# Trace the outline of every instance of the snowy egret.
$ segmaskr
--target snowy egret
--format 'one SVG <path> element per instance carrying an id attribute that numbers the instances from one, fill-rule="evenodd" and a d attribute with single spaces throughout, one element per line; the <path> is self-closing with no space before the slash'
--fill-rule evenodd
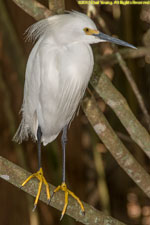
<path id="1" fill-rule="evenodd" d="M 34 209 L 35 209 L 40 195 L 42 184 L 44 183 L 46 187 L 47 199 L 50 200 L 50 195 L 49 186 L 43 174 L 41 162 L 41 144 L 46 145 L 54 140 L 62 130 L 63 131 L 62 136 L 63 162 L 62 177 L 62 184 L 57 187 L 54 191 L 55 194 L 59 189 L 65 192 L 65 203 L 62 211 L 61 218 L 62 218 L 66 210 L 68 203 L 68 195 L 70 195 L 77 200 L 81 208 L 82 212 L 84 212 L 83 204 L 77 196 L 67 188 L 65 177 L 65 150 L 67 138 L 67 127 L 69 123 L 73 118 L 87 86 L 92 73 L 94 61 L 93 60 L 93 54 L 90 45 L 91 44 L 108 41 L 120 45 L 128 47 L 135 48 L 134 46 L 123 41 L 109 36 L 97 30 L 96 26 L 90 18 L 84 14 L 75 11 L 60 15 L 56 15 L 38 22 L 31 26 L 28 31 L 29 38 L 37 41 L 30 54 L 27 64 L 25 77 L 24 96 L 22 108 L 22 120 L 18 129 L 14 137 L 14 140 L 20 142 L 30 136 L 37 141 L 38 147 L 38 171 L 30 176 L 23 182 L 22 187 L 33 177 L 36 177 L 39 181 L 38 192 L 34 204 Z"/>

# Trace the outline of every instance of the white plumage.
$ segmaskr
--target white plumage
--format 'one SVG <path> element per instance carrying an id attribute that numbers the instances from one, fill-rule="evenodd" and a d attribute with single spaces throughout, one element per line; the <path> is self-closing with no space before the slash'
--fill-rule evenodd
<path id="1" fill-rule="evenodd" d="M 83 13 L 73 12 L 61 15 L 56 15 L 40 21 L 33 25 L 28 30 L 28 38 L 34 41 L 37 40 L 30 54 L 27 64 L 25 78 L 24 96 L 22 108 L 22 121 L 14 137 L 14 140 L 20 142 L 24 139 L 28 139 L 29 135 L 35 140 L 37 140 L 37 130 L 39 125 L 42 132 L 42 143 L 45 145 L 54 140 L 60 132 L 72 119 L 83 96 L 93 70 L 93 55 L 90 44 L 104 41 L 108 41 L 130 47 L 135 47 L 118 39 L 112 38 L 98 31 L 93 21 Z M 87 28 L 91 31 L 86 33 L 85 30 Z"/>
<path id="2" fill-rule="evenodd" d="M 54 16 L 43 20 L 31 26 L 29 30 L 29 38 L 38 39 L 34 47 L 31 52 L 27 63 L 25 79 L 24 98 L 22 108 L 22 120 L 14 139 L 19 142 L 31 135 L 37 141 L 37 129 L 39 124 L 42 131 L 42 143 L 45 145 L 54 140 L 58 135 L 65 125 L 69 123 L 73 116 L 84 93 L 92 73 L 93 65 L 93 56 L 91 48 L 88 42 L 95 40 L 97 41 L 95 37 L 91 37 L 86 35 L 83 30 L 86 27 L 96 29 L 95 25 L 92 20 L 82 13 L 72 12 L 68 14 Z"/>
<path id="3" fill-rule="evenodd" d="M 28 29 L 28 38 L 34 41 L 37 41 L 30 54 L 27 64 L 25 77 L 24 96 L 22 108 L 22 121 L 14 137 L 14 140 L 20 142 L 30 136 L 35 140 L 37 140 L 38 148 L 38 171 L 29 176 L 22 184 L 21 187 L 24 187 L 33 177 L 39 180 L 38 191 L 35 199 L 33 211 L 36 208 L 39 198 L 41 192 L 42 184 L 45 184 L 48 203 L 51 198 L 49 187 L 49 185 L 44 177 L 41 162 L 41 142 L 45 145 L 53 141 L 57 137 L 61 130 L 63 130 L 61 139 L 63 152 L 62 183 L 54 189 L 53 194 L 61 190 L 65 193 L 65 201 L 60 220 L 62 219 L 66 211 L 68 203 L 68 195 L 71 195 L 79 204 L 83 214 L 85 213 L 84 207 L 81 201 L 73 192 L 69 190 L 66 184 L 65 167 L 65 158 L 67 135 L 67 126 L 72 119 L 83 96 L 93 70 L 93 55 L 90 44 L 103 41 L 107 41 L 134 48 L 135 47 L 125 42 L 102 33 L 98 31 L 92 20 L 85 15 L 77 12 L 70 12 L 69 14 L 57 15 L 41 21 L 35 24 Z"/>

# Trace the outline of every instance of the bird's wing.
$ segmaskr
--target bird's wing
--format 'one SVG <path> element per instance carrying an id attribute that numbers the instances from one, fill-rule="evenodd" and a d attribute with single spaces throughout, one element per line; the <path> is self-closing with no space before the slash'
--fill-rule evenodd
<path id="1" fill-rule="evenodd" d="M 21 110 L 22 115 L 22 119 L 20 124 L 15 135 L 14 134 L 13 140 L 20 143 L 25 139 L 26 140 L 28 139 L 29 135 L 32 136 L 33 140 L 37 138 L 36 137 L 35 133 L 37 128 L 37 117 L 36 108 L 38 103 L 38 99 L 40 83 L 40 61 L 38 53 L 39 46 L 41 42 L 41 38 L 35 45 L 32 50 L 29 56 L 26 68 L 24 91 L 23 103 L 20 112 Z"/>
<path id="2" fill-rule="evenodd" d="M 20 130 L 17 136 L 21 140 L 28 137 L 30 133 L 36 140 L 38 124 L 39 126 L 40 124 L 43 135 L 42 138 L 43 143 L 46 144 L 54 140 L 59 133 L 65 125 L 69 123 L 73 116 L 83 95 L 91 74 L 93 65 L 93 61 L 90 59 L 89 52 L 88 48 L 84 46 L 78 46 L 61 48 L 51 44 L 45 41 L 43 42 L 39 40 L 34 47 L 31 53 L 27 64 L 25 85 L 24 92 L 24 99 L 22 111 L 23 111 L 23 117 Z M 80 50 L 80 55 L 78 54 Z"/>
<path id="3" fill-rule="evenodd" d="M 42 68 L 40 76 L 40 84 L 39 103 L 39 107 L 37 113 L 40 126 L 41 125 L 43 132 L 43 142 L 46 143 L 51 142 L 59 133 L 66 124 L 68 124 L 73 117 L 75 112 L 84 93 L 91 75 L 93 67 L 93 57 L 90 46 L 79 44 L 64 47 L 52 48 L 50 49 L 45 46 L 40 50 L 40 68 Z"/>

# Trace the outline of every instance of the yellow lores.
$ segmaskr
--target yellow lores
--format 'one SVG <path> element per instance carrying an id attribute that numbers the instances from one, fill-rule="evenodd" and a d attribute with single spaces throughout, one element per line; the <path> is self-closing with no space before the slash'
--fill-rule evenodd
<path id="1" fill-rule="evenodd" d="M 85 33 L 85 34 L 90 35 L 97 34 L 101 33 L 97 30 L 94 30 L 87 27 L 83 29 Z"/>

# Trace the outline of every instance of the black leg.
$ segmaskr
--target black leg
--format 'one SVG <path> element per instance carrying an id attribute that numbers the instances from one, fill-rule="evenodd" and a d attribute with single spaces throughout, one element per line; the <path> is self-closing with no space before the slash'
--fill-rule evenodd
<path id="1" fill-rule="evenodd" d="M 63 131 L 61 139 L 63 153 L 62 160 L 62 182 L 66 183 L 65 182 L 65 156 L 66 158 L 65 154 L 66 156 L 65 152 L 66 154 L 66 149 L 67 135 L 67 124 L 63 129 Z"/>
<path id="2" fill-rule="evenodd" d="M 67 127 L 66 125 L 63 129 L 61 140 L 63 153 L 62 162 L 62 181 L 61 185 L 58 186 L 54 189 L 52 197 L 57 191 L 62 190 L 65 194 L 65 203 L 62 211 L 60 220 L 62 219 L 66 211 L 68 204 L 68 195 L 70 195 L 77 201 L 81 208 L 83 214 L 85 212 L 84 207 L 82 203 L 78 197 L 71 191 L 67 188 L 67 186 L 65 182 L 65 154 L 66 150 L 67 134 Z"/>
<path id="3" fill-rule="evenodd" d="M 27 178 L 22 184 L 22 187 L 32 179 L 33 177 L 38 179 L 39 183 L 38 188 L 38 190 L 34 204 L 33 212 L 35 210 L 39 199 L 42 187 L 42 184 L 44 184 L 46 188 L 47 199 L 49 203 L 50 199 L 50 194 L 49 185 L 46 180 L 43 174 L 43 171 L 41 163 L 41 142 L 42 132 L 40 127 L 39 125 L 37 132 L 37 137 L 38 153 L 38 171 L 35 173 L 34 173 Z"/>
<path id="4" fill-rule="evenodd" d="M 41 140 L 42 134 L 40 126 L 39 125 L 37 132 L 37 137 L 38 151 L 38 171 L 40 169 L 42 165 L 41 164 Z"/>

